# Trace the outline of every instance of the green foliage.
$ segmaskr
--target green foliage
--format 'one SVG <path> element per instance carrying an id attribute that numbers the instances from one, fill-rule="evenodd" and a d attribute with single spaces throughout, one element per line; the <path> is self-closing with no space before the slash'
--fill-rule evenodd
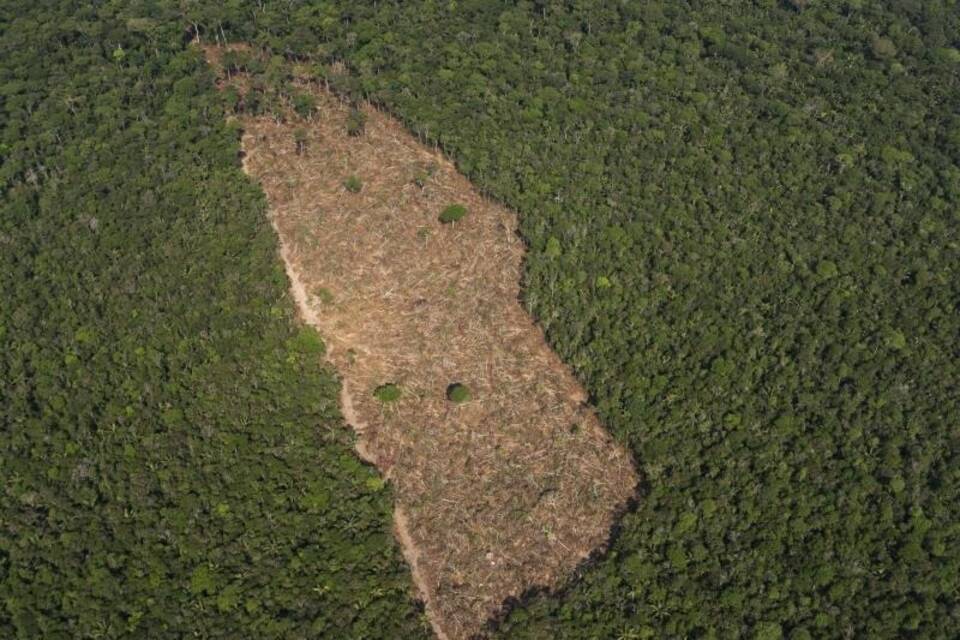
<path id="1" fill-rule="evenodd" d="M 324 345 L 313 330 L 296 328 L 262 195 L 237 167 L 237 131 L 226 125 L 211 75 L 199 54 L 183 47 L 184 24 L 165 9 L 107 4 L 49 2 L 0 7 L 0 402 L 0 637 L 12 639 L 67 638 L 425 638 L 429 636 L 410 597 L 410 579 L 390 532 L 390 494 L 377 474 L 357 459 L 336 407 L 336 380 L 318 361 Z"/>
<path id="2" fill-rule="evenodd" d="M 316 108 L 316 100 L 313 95 L 306 93 L 298 93 L 293 96 L 293 109 L 301 118 L 310 118 L 313 114 Z"/>
<path id="3" fill-rule="evenodd" d="M 243 11 L 220 16 L 228 35 L 323 59 L 343 60 L 352 73 L 336 71 L 326 81 L 356 99 L 367 97 L 396 113 L 422 140 L 442 146 L 485 192 L 518 210 L 527 246 L 525 298 L 555 349 L 585 383 L 604 421 L 636 454 L 647 489 L 608 553 L 561 595 L 538 595 L 514 610 L 500 628 L 501 636 L 517 638 L 613 638 L 636 631 L 642 637 L 953 637 L 959 633 L 954 596 L 960 587 L 960 453 L 955 436 L 960 368 L 956 355 L 960 205 L 960 122 L 951 107 L 960 103 L 957 57 L 960 5 L 945 0 L 704 2 L 458 3 L 324 5 L 323 18 L 294 17 L 278 5 L 251 19 Z"/>
<path id="4" fill-rule="evenodd" d="M 437 167 L 433 162 L 426 167 L 418 170 L 414 177 L 414 183 L 421 189 L 425 188 L 426 185 L 430 178 L 437 171 Z"/>
<path id="5" fill-rule="evenodd" d="M 896 45 L 889 38 L 883 37 L 875 37 L 871 44 L 871 52 L 879 59 L 884 59 L 893 58 L 897 53 Z"/>
<path id="6" fill-rule="evenodd" d="M 468 212 L 465 206 L 458 204 L 451 204 L 442 210 L 438 218 L 441 223 L 447 224 L 461 220 Z"/>
<path id="7" fill-rule="evenodd" d="M 546 247 L 544 253 L 545 256 L 549 258 L 557 258 L 561 256 L 562 252 L 561 244 L 558 239 L 554 237 L 550 237 L 547 241 Z"/>
<path id="8" fill-rule="evenodd" d="M 304 153 L 307 146 L 308 136 L 306 130 L 298 126 L 293 133 L 296 151 L 299 156 Z"/>
<path id="9" fill-rule="evenodd" d="M 470 389 L 465 385 L 461 383 L 455 383 L 447 386 L 446 395 L 449 401 L 456 403 L 461 403 L 469 401 L 473 398 Z"/>
<path id="10" fill-rule="evenodd" d="M 293 339 L 287 342 L 293 352 L 309 356 L 321 356 L 325 354 L 325 345 L 322 338 L 314 328 L 304 326 L 299 329 Z"/>
<path id="11" fill-rule="evenodd" d="M 374 391 L 374 396 L 380 401 L 384 403 L 394 402 L 400 398 L 402 394 L 400 387 L 393 383 L 387 383 L 377 387 Z"/>
<path id="12" fill-rule="evenodd" d="M 539 594 L 514 609 L 497 632 L 511 638 L 715 637 L 719 638 L 956 637 L 960 580 L 960 447 L 957 443 L 960 225 L 960 80 L 960 5 L 950 1 L 515 3 L 310 3 L 293 12 L 286 3 L 187 5 L 161 0 L 158 10 L 172 17 L 145 32 L 136 4 L 116 20 L 100 5 L 31 22 L 8 9 L 3 37 L 3 93 L 1 272 L 6 280 L 0 322 L 5 331 L 0 409 L 9 435 L 1 446 L 8 486 L 0 542 L 0 630 L 26 637 L 76 637 L 129 626 L 165 634 L 310 636 L 297 625 L 313 615 L 316 637 L 404 636 L 411 618 L 397 589 L 365 608 L 367 564 L 330 578 L 342 556 L 361 562 L 343 529 L 361 504 L 387 505 L 367 482 L 301 481 L 318 467 L 283 444 L 312 436 L 296 427 L 313 378 L 284 369 L 269 376 L 282 321 L 248 298 L 268 283 L 275 301 L 282 287 L 264 274 L 271 249 L 248 212 L 258 197 L 228 169 L 236 143 L 211 118 L 209 81 L 179 48 L 179 20 L 287 55 L 346 62 L 324 80 L 354 99 L 369 98 L 398 114 L 422 140 L 441 145 L 485 192 L 516 208 L 529 247 L 523 291 L 551 343 L 587 386 L 604 422 L 636 454 L 647 488 L 608 552 L 559 595 Z M 257 561 L 241 562 L 251 545 L 226 543 L 248 533 L 219 524 L 291 517 L 271 496 L 288 496 L 311 520 L 295 530 L 318 544 L 268 546 L 262 527 L 251 532 Z M 231 106 L 250 114 L 273 110 L 293 94 L 281 60 L 254 72 L 258 89 Z M 346 451 L 322 458 L 334 478 L 363 477 L 364 469 Z M 206 566 L 216 595 L 191 595 L 193 571 Z M 234 268 L 227 256 L 256 256 L 261 271 Z M 288 593 L 323 593 L 322 605 L 297 605 Z M 204 485 L 193 476 L 218 478 L 219 468 L 249 474 Z M 387 565 L 378 584 L 398 585 L 395 564 Z M 140 161 L 106 180 L 133 149 Z M 251 477 L 260 463 L 271 486 L 260 489 Z M 266 335 L 255 358 L 247 341 L 257 331 Z M 307 566 L 322 567 L 320 581 L 303 578 Z M 88 325 L 94 340 L 68 338 Z M 213 395 L 199 409 L 196 389 Z"/>
<path id="13" fill-rule="evenodd" d="M 315 294 L 320 300 L 323 304 L 328 305 L 333 303 L 335 299 L 333 293 L 329 289 L 324 287 L 319 287 L 315 292 Z"/>
<path id="14" fill-rule="evenodd" d="M 365 113 L 359 109 L 353 107 L 348 114 L 346 126 L 348 135 L 356 137 L 362 135 L 364 132 L 367 118 Z"/>
<path id="15" fill-rule="evenodd" d="M 822 260 L 817 266 L 817 274 L 824 280 L 836 277 L 838 274 L 838 268 L 836 263 L 831 260 Z"/>
<path id="16" fill-rule="evenodd" d="M 343 185 L 349 192 L 354 193 L 359 193 L 362 188 L 362 182 L 360 178 L 354 175 L 352 175 L 344 180 Z"/>
<path id="17" fill-rule="evenodd" d="M 771 622 L 761 622 L 756 625 L 754 636 L 755 640 L 781 640 L 783 637 L 782 627 L 777 623 Z"/>

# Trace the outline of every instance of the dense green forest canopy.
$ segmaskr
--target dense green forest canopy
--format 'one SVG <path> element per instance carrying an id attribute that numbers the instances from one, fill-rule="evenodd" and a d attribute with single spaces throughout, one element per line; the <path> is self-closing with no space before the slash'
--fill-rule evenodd
<path id="1" fill-rule="evenodd" d="M 237 109 L 267 109 L 278 95 L 295 100 L 284 61 L 306 61 L 339 91 L 389 107 L 426 140 L 440 144 L 481 187 L 518 210 L 528 253 L 524 298 L 555 348 L 583 379 L 609 428 L 633 449 L 646 478 L 645 495 L 623 522 L 613 548 L 560 594 L 533 594 L 500 623 L 496 633 L 510 638 L 956 637 L 960 632 L 960 131 L 960 5 L 955 0 L 471 2 L 122 3 L 3 13 L 3 227 L 3 472 L 7 478 L 0 558 L 3 594 L 0 623 L 24 633 L 121 601 L 162 629 L 186 629 L 245 609 L 207 607 L 195 621 L 164 615 L 226 590 L 232 570 L 261 579 L 215 512 L 217 486 L 236 490 L 231 506 L 250 527 L 291 488 L 306 455 L 334 492 L 309 524 L 310 536 L 342 536 L 348 515 L 358 512 L 388 573 L 372 619 L 402 627 L 411 620 L 384 528 L 385 501 L 367 492 L 333 433 L 331 391 L 328 377 L 291 353 L 281 289 L 259 195 L 236 173 L 236 139 L 220 123 L 207 77 L 186 39 L 249 41 L 276 57 L 255 71 L 265 100 L 234 104 Z M 172 570 L 162 611 L 137 604 L 134 588 L 116 581 L 134 563 L 113 546 L 91 553 L 105 522 L 131 548 Z M 354 547 L 336 546 L 328 556 L 298 560 L 295 580 L 307 580 Z M 162 503 L 188 521 L 168 534 L 135 518 L 155 517 Z M 276 462 L 262 455 L 293 434 L 311 444 Z M 232 569 L 187 578 L 209 553 Z M 348 564 L 353 585 L 368 584 L 369 555 Z M 299 598 L 279 585 L 259 583 L 253 598 Z M 268 557 L 290 563 L 293 534 Z M 217 440 L 237 429 L 246 445 L 233 450 Z M 260 481 L 225 481 L 223 461 L 231 471 Z M 119 592 L 86 589 L 89 575 Z M 66 577 L 72 589 L 44 587 Z M 249 407 L 226 402 L 247 394 Z M 319 607 L 311 596 L 296 611 Z"/>

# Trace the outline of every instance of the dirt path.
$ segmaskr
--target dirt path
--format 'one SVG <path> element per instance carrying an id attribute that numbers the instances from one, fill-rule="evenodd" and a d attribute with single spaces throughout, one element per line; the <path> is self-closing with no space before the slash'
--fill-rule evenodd
<path id="1" fill-rule="evenodd" d="M 460 640 L 476 635 L 505 602 L 535 586 L 555 587 L 590 553 L 605 545 L 614 516 L 634 493 L 637 480 L 630 458 L 601 427 L 580 385 L 547 345 L 540 331 L 518 302 L 523 249 L 513 213 L 481 196 L 446 158 L 422 146 L 394 120 L 370 108 L 363 136 L 346 135 L 349 109 L 333 96 L 313 87 L 319 108 L 311 122 L 244 118 L 244 169 L 260 182 L 267 195 L 293 297 L 304 321 L 316 327 L 328 344 L 328 358 L 341 374 L 343 415 L 357 432 L 357 450 L 392 482 L 396 498 L 394 528 L 438 638 Z M 438 213 L 453 203 L 464 205 L 469 213 L 457 223 L 441 224 Z M 451 383 L 465 383 L 473 396 L 465 403 L 450 402 L 446 391 Z M 384 404 L 373 391 L 389 382 L 401 390 L 399 399 Z M 298 154 L 293 132 L 306 131 L 305 153 Z M 350 175 L 363 182 L 358 193 L 343 186 Z"/>

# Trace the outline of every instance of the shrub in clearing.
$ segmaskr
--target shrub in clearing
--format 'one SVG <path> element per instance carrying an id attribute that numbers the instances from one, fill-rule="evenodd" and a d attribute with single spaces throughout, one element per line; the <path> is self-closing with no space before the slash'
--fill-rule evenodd
<path id="1" fill-rule="evenodd" d="M 362 188 L 362 181 L 356 175 L 350 175 L 343 183 L 344 187 L 351 193 L 358 193 Z"/>
<path id="2" fill-rule="evenodd" d="M 294 132 L 294 138 L 297 156 L 303 154 L 306 149 L 307 141 L 308 138 L 306 130 L 302 128 L 297 128 Z"/>
<path id="3" fill-rule="evenodd" d="M 395 383 L 387 383 L 377 387 L 374 391 L 374 396 L 383 403 L 387 403 L 395 401 L 399 399 L 401 395 L 401 390 Z"/>
<path id="4" fill-rule="evenodd" d="M 359 110 L 360 109 L 352 108 L 347 118 L 347 131 L 348 135 L 355 137 L 362 135 L 364 133 L 366 120 L 366 114 Z"/>
<path id="5" fill-rule="evenodd" d="M 468 387 L 460 383 L 455 383 L 448 386 L 446 394 L 448 399 L 453 402 L 458 403 L 469 401 L 472 397 L 471 393 Z"/>
<path id="6" fill-rule="evenodd" d="M 312 115 L 316 108 L 316 100 L 311 94 L 304 94 L 296 94 L 293 99 L 293 107 L 295 112 L 302 118 L 308 118 Z"/>
<path id="7" fill-rule="evenodd" d="M 414 178 L 414 182 L 421 190 L 425 187 L 428 180 L 435 172 L 437 168 L 436 164 L 433 163 L 418 171 Z"/>
<path id="8" fill-rule="evenodd" d="M 321 301 L 324 304 L 332 304 L 334 301 L 334 296 L 332 292 L 328 289 L 324 287 L 319 287 L 321 288 L 316 289 L 315 294 Z"/>
<path id="9" fill-rule="evenodd" d="M 446 207 L 439 216 L 439 221 L 445 224 L 458 221 L 464 217 L 467 213 L 466 207 L 460 204 L 453 204 Z"/>

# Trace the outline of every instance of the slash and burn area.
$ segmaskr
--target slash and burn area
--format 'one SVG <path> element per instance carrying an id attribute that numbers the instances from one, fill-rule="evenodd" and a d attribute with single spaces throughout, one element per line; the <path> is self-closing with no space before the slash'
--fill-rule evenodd
<path id="1" fill-rule="evenodd" d="M 516 214 L 484 197 L 441 154 L 420 144 L 398 121 L 368 106 L 353 107 L 316 85 L 304 82 L 299 88 L 315 102 L 306 118 L 291 110 L 285 117 L 241 115 L 245 170 L 262 185 L 300 314 L 327 342 L 327 357 L 341 376 L 343 413 L 357 432 L 357 448 L 393 485 L 396 498 L 396 530 L 437 635 L 458 640 L 476 635 L 507 601 L 534 587 L 556 587 L 607 540 L 614 519 L 634 492 L 638 481 L 630 456 L 604 431 L 578 382 L 545 341 L 542 333 L 518 301 L 524 246 L 516 232 Z"/>

